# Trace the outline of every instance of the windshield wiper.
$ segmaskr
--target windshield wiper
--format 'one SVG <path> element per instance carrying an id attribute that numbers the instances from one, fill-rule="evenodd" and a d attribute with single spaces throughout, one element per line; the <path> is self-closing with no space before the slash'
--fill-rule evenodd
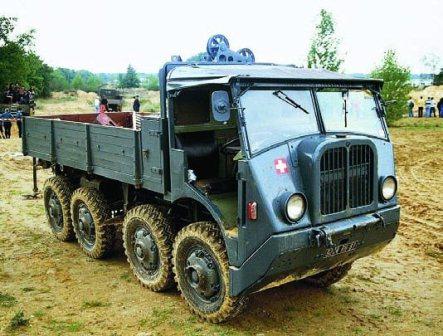
<path id="1" fill-rule="evenodd" d="M 299 109 L 304 112 L 304 113 L 309 114 L 309 112 L 299 104 L 287 95 L 287 94 L 280 90 L 277 90 L 273 92 L 273 95 L 292 106 L 297 109 Z"/>

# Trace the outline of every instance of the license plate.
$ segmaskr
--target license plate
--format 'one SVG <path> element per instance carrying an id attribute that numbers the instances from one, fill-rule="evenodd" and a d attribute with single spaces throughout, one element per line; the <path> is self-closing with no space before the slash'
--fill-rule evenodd
<path id="1" fill-rule="evenodd" d="M 333 247 L 327 249 L 325 254 L 325 258 L 327 258 L 335 256 L 341 254 L 350 252 L 356 249 L 359 245 L 359 241 L 354 241 L 347 243 L 343 244 Z"/>

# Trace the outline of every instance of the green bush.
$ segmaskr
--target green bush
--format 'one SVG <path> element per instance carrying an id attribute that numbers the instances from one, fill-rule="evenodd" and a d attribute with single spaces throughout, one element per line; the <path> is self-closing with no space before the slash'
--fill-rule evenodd
<path id="1" fill-rule="evenodd" d="M 390 102 L 386 108 L 387 118 L 388 124 L 392 124 L 394 121 L 399 120 L 406 111 L 406 107 L 409 93 L 411 89 L 409 82 L 410 78 L 410 72 L 409 68 L 399 65 L 397 59 L 396 52 L 393 50 L 386 51 L 381 65 L 371 72 L 371 77 L 384 80 L 383 88 L 381 93 L 384 100 Z"/>

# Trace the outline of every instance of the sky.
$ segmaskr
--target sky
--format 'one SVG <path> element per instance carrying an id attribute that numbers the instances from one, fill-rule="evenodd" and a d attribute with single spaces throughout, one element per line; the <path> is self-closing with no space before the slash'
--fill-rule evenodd
<path id="1" fill-rule="evenodd" d="M 13 16 L 19 19 L 17 31 L 22 32 L 32 28 L 36 29 L 35 50 L 50 66 L 89 70 L 95 72 L 125 72 L 127 65 L 132 64 L 138 72 L 155 72 L 174 55 L 181 55 L 184 59 L 206 49 L 206 42 L 210 36 L 219 33 L 226 35 L 233 50 L 247 47 L 253 50 L 257 61 L 287 64 L 305 65 L 307 53 L 322 7 L 331 12 L 336 22 L 337 36 L 341 39 L 340 52 L 345 61 L 344 70 L 349 73 L 361 72 L 368 73 L 381 61 L 384 51 L 390 48 L 397 51 L 400 63 L 411 68 L 413 74 L 427 71 L 422 62 L 423 56 L 430 53 L 443 56 L 443 0 L 320 0 L 224 1 L 126 0 L 0 0 L 0 15 Z"/>

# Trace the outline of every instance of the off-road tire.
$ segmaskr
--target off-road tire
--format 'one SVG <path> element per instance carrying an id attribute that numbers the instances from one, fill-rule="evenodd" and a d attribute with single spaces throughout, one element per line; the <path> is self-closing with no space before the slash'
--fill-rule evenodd
<path id="1" fill-rule="evenodd" d="M 304 279 L 305 282 L 316 287 L 322 288 L 326 288 L 339 281 L 346 276 L 348 272 L 352 266 L 352 262 L 344 265 L 338 266 L 334 268 L 309 277 Z"/>
<path id="2" fill-rule="evenodd" d="M 180 231 L 175 239 L 173 249 L 173 259 L 175 279 L 182 296 L 190 309 L 193 312 L 203 319 L 212 323 L 221 323 L 236 316 L 242 312 L 246 306 L 247 300 L 247 296 L 238 296 L 234 297 L 229 295 L 230 289 L 228 258 L 224 242 L 219 229 L 215 223 L 209 222 L 196 222 L 185 227 Z M 221 294 L 216 306 L 212 306 L 195 298 L 187 283 L 184 267 L 186 255 L 188 250 L 186 246 L 194 242 L 206 248 L 212 255 L 219 269 L 219 275 L 221 282 Z"/>
<path id="3" fill-rule="evenodd" d="M 55 176 L 46 180 L 44 184 L 43 191 L 43 196 L 45 211 L 47 217 L 48 223 L 55 237 L 59 240 L 65 242 L 74 240 L 75 236 L 73 228 L 71 219 L 70 206 L 71 197 L 73 188 L 67 179 L 60 176 Z M 52 191 L 55 194 L 60 203 L 62 211 L 63 223 L 63 228 L 59 231 L 54 229 L 54 228 L 51 224 L 51 218 L 49 212 L 49 198 Z"/>
<path id="4" fill-rule="evenodd" d="M 124 219 L 123 228 L 123 244 L 125 253 L 129 264 L 135 276 L 142 286 L 156 292 L 163 291 L 171 287 L 174 283 L 172 268 L 172 244 L 173 236 L 170 223 L 166 216 L 154 205 L 141 205 L 129 210 Z M 158 269 L 155 275 L 151 277 L 140 265 L 137 261 L 133 245 L 133 237 L 135 229 L 141 225 L 147 229 L 155 240 L 158 256 Z"/>
<path id="5" fill-rule="evenodd" d="M 87 187 L 81 187 L 74 191 L 71 200 L 71 216 L 75 234 L 80 245 L 85 254 L 91 258 L 98 259 L 105 257 L 112 251 L 115 237 L 115 226 L 111 224 L 107 224 L 106 221 L 110 216 L 110 212 L 108 208 L 107 203 L 102 193 L 95 189 Z M 78 221 L 78 207 L 81 203 L 85 204 L 93 219 L 95 228 L 95 244 L 89 249 L 83 241 L 79 232 Z"/>

